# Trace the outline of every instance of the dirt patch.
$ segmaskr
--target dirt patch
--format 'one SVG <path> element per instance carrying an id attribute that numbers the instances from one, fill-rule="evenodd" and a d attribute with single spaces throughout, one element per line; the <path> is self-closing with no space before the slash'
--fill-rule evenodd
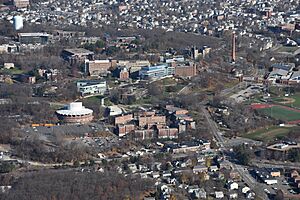
<path id="1" fill-rule="evenodd" d="M 278 103 L 283 104 L 291 104 L 295 102 L 295 99 L 291 98 L 283 97 L 285 98 L 281 98 L 283 99 Z"/>

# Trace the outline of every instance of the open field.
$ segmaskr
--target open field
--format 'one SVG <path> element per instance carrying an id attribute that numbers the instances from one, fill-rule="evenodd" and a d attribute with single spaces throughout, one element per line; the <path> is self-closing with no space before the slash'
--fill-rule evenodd
<path id="1" fill-rule="evenodd" d="M 269 108 L 265 108 L 259 109 L 259 113 L 260 112 L 271 117 L 275 119 L 287 121 L 291 121 L 300 120 L 300 111 L 292 110 L 286 108 L 281 106 L 273 105 L 275 106 L 270 106 Z"/>
<path id="2" fill-rule="evenodd" d="M 300 108 L 300 93 L 296 93 L 293 95 L 288 96 L 290 97 L 278 97 L 272 98 L 272 99 L 274 103 L 283 104 L 287 106 L 298 108 Z M 288 99 L 292 100 L 290 101 L 285 103 L 285 101 Z"/>
<path id="3" fill-rule="evenodd" d="M 15 74 L 16 75 L 24 73 L 24 71 L 20 69 L 16 68 L 10 69 L 4 69 L 4 68 L 0 70 L 2 73 Z"/>
<path id="4" fill-rule="evenodd" d="M 265 142 L 274 141 L 275 138 L 280 138 L 286 136 L 290 131 L 295 130 L 300 131 L 300 127 L 296 126 L 297 127 L 285 127 L 271 126 L 273 127 L 263 128 L 259 129 L 248 133 L 244 135 L 243 136 L 243 137 L 255 140 L 257 140 Z"/>

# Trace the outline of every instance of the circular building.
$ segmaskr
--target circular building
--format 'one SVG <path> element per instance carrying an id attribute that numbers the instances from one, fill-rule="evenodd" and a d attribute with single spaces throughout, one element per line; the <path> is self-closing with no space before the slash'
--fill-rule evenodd
<path id="1" fill-rule="evenodd" d="M 92 121 L 93 117 L 93 110 L 86 108 L 83 105 L 82 107 L 82 102 L 72 102 L 64 109 L 63 109 L 56 111 L 56 113 L 58 117 L 58 119 L 65 123 L 87 123 Z"/>

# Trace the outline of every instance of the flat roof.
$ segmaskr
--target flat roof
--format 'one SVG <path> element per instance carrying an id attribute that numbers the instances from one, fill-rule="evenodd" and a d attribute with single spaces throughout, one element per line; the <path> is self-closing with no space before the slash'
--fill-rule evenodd
<path id="1" fill-rule="evenodd" d="M 87 55 L 91 54 L 95 54 L 93 52 L 83 48 L 75 48 L 71 49 L 65 49 L 63 50 L 73 54 L 85 54 Z"/>
<path id="2" fill-rule="evenodd" d="M 18 33 L 19 36 L 24 37 L 38 37 L 49 36 L 49 34 L 47 33 L 38 32 L 34 33 Z"/>
<path id="3" fill-rule="evenodd" d="M 56 111 L 57 114 L 62 115 L 68 116 L 71 115 L 79 115 L 77 116 L 81 115 L 85 115 L 92 114 L 93 112 L 93 110 L 85 108 L 86 107 L 82 106 L 82 102 L 73 102 L 69 104 L 67 108 L 60 110 Z"/>

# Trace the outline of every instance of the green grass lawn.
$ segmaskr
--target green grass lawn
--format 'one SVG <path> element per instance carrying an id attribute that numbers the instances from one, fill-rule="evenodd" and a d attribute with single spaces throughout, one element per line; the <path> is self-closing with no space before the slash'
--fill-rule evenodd
<path id="1" fill-rule="evenodd" d="M 273 106 L 272 108 L 268 108 L 260 109 L 258 111 L 275 119 L 287 121 L 291 121 L 298 120 L 300 119 L 300 113 L 295 111 L 288 110 L 278 106 Z"/>
<path id="2" fill-rule="evenodd" d="M 177 83 L 175 79 L 174 78 L 170 78 L 169 77 L 156 81 L 159 83 L 163 85 L 169 85 L 176 84 Z"/>
<path id="3" fill-rule="evenodd" d="M 275 138 L 281 138 L 285 136 L 292 130 L 300 130 L 300 127 L 285 127 L 271 126 L 273 127 L 263 128 L 259 129 L 248 133 L 242 136 L 243 137 L 255 140 L 257 140 L 265 142 L 274 141 Z"/>
<path id="4" fill-rule="evenodd" d="M 283 105 L 291 107 L 298 108 L 300 109 L 300 93 L 296 93 L 293 95 L 291 95 L 287 97 L 275 97 L 271 99 L 275 102 L 273 103 L 276 103 L 281 104 L 282 101 L 283 103 L 284 99 L 285 98 L 291 98 L 295 100 L 293 103 L 282 104 Z"/>
<path id="5" fill-rule="evenodd" d="M 290 97 L 296 100 L 295 101 L 292 105 L 292 106 L 299 108 L 300 108 L 300 93 L 297 93 L 291 96 Z"/>
<path id="6" fill-rule="evenodd" d="M 4 73 L 11 74 L 15 74 L 15 75 L 24 73 L 25 71 L 22 70 L 17 68 L 8 69 L 4 69 L 4 68 L 0 70 Z"/>
<path id="7" fill-rule="evenodd" d="M 235 80 L 228 82 L 224 83 L 224 88 L 231 88 L 238 84 L 239 82 L 239 80 L 235 79 L 237 80 Z"/>

